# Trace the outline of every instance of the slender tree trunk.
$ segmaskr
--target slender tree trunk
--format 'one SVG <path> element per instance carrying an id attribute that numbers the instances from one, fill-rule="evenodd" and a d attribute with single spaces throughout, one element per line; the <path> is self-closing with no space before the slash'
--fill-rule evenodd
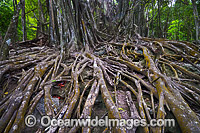
<path id="1" fill-rule="evenodd" d="M 199 36 L 199 19 L 197 7 L 196 2 L 196 0 L 192 0 L 193 11 L 195 23 L 196 35 L 196 40 L 199 40 L 200 39 Z"/>
<path id="2" fill-rule="evenodd" d="M 149 37 L 149 22 L 148 24 L 149 18 L 149 8 L 148 6 L 146 13 L 145 26 L 146 24 L 145 29 L 145 36 L 148 37 Z"/>
<path id="3" fill-rule="evenodd" d="M 169 15 L 170 12 L 167 13 L 167 18 L 165 23 L 163 27 L 164 27 L 163 30 L 163 37 L 166 38 L 167 38 L 167 34 L 168 26 L 169 17 L 170 13 Z"/>
<path id="4" fill-rule="evenodd" d="M 53 0 L 49 0 L 49 20 L 50 24 L 49 28 L 50 32 L 50 45 L 51 45 L 55 42 L 54 33 L 55 28 L 54 19 L 53 6 Z"/>
<path id="5" fill-rule="evenodd" d="M 45 32 L 44 23 L 45 23 L 43 11 L 42 7 L 41 2 L 42 1 L 38 0 L 38 10 L 39 14 L 38 12 L 39 16 L 39 23 L 38 21 L 39 25 L 38 23 L 39 27 L 38 26 L 39 33 L 44 33 Z"/>
<path id="6" fill-rule="evenodd" d="M 62 19 L 63 17 L 61 11 L 62 13 L 61 6 L 61 0 L 59 0 L 59 2 L 58 0 L 56 4 L 57 6 L 57 14 L 58 12 L 57 16 L 58 26 L 60 37 L 60 41 L 61 53 L 62 55 L 64 51 L 63 47 L 64 45 L 63 36 L 63 23 Z"/>
<path id="7" fill-rule="evenodd" d="M 2 45 L 3 37 L 2 39 L 1 33 L 0 31 L 0 46 Z"/>
<path id="8" fill-rule="evenodd" d="M 21 18 L 22 28 L 23 36 L 23 40 L 24 42 L 27 38 L 26 31 L 26 22 L 25 9 L 25 0 L 21 0 L 22 8 Z"/>
<path id="9" fill-rule="evenodd" d="M 153 27 L 154 21 L 154 16 L 153 18 L 154 12 L 154 0 L 152 0 L 152 18 L 153 16 L 151 24 L 152 32 L 151 36 L 154 37 L 154 25 Z"/>
<path id="10" fill-rule="evenodd" d="M 57 46 L 60 44 L 60 38 L 59 29 L 57 17 L 58 16 L 57 11 L 58 6 L 56 6 L 57 4 L 56 5 L 57 1 L 53 0 L 53 6 L 54 4 L 53 8 L 54 18 L 53 17 L 54 21 L 55 29 L 54 28 L 54 33 L 55 37 L 54 35 L 55 43 Z"/>
<path id="11" fill-rule="evenodd" d="M 8 58 L 9 54 L 9 45 L 12 44 L 13 44 L 13 47 L 16 41 L 17 30 L 18 22 L 19 13 L 21 8 L 21 4 L 19 1 L 19 3 L 16 7 L 16 9 L 14 13 L 13 18 L 11 20 L 10 24 L 8 28 L 5 36 L 4 37 L 2 44 L 0 46 L 0 60 L 4 60 Z"/>
<path id="12" fill-rule="evenodd" d="M 158 32 L 158 37 L 162 37 L 162 33 L 161 24 L 160 15 L 161 9 L 160 11 L 161 3 L 160 2 L 162 1 L 158 0 L 158 14 L 157 18 L 158 26 L 158 30 L 157 34 Z"/>
<path id="13" fill-rule="evenodd" d="M 141 11 L 140 13 L 141 7 L 141 3 L 138 7 L 138 23 L 137 21 L 138 28 L 138 32 L 141 36 L 141 21 L 140 23 L 141 19 Z"/>
<path id="14" fill-rule="evenodd" d="M 15 4 L 16 6 L 15 1 L 16 0 L 13 0 L 13 7 L 15 12 L 16 7 Z"/>

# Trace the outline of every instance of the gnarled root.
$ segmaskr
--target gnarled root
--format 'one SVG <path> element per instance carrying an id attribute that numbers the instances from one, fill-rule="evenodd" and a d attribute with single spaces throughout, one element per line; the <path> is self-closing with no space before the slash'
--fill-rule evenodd
<path id="1" fill-rule="evenodd" d="M 165 40 L 142 38 L 139 42 L 132 40 L 127 44 L 125 41 L 114 43 L 105 44 L 113 47 L 111 52 L 107 48 L 103 54 L 98 53 L 98 50 L 93 52 L 88 50 L 73 54 L 66 64 L 63 57 L 56 51 L 47 47 L 37 47 L 15 51 L 12 50 L 10 59 L 5 61 L 0 61 L 0 78 L 2 91 L 2 95 L 0 103 L 0 132 L 19 132 L 28 128 L 24 124 L 25 117 L 30 114 L 35 114 L 36 110 L 43 115 L 47 115 L 52 118 L 61 119 L 69 119 L 73 118 L 82 119 L 93 119 L 100 111 L 96 110 L 98 105 L 105 105 L 105 107 L 102 106 L 102 111 L 105 110 L 103 117 L 108 114 L 109 119 L 121 119 L 125 118 L 140 119 L 144 119 L 149 123 L 153 118 L 160 119 L 165 119 L 171 110 L 183 133 L 184 132 L 196 132 L 200 130 L 200 123 L 198 118 L 199 114 L 198 111 L 200 106 L 199 99 L 200 95 L 199 86 L 200 79 L 199 74 L 199 57 L 198 48 L 189 43 L 169 41 Z M 44 130 L 50 133 L 57 132 L 76 132 L 82 130 L 82 132 L 92 132 L 95 127 L 89 126 L 80 127 L 80 126 L 71 125 L 70 127 L 49 126 L 44 129 L 36 129 L 42 131 Z M 127 130 L 127 125 L 123 127 L 114 126 L 105 128 L 101 131 L 126 132 L 131 131 L 135 132 L 139 128 L 135 127 L 131 130 Z M 142 127 L 144 132 L 163 132 L 167 128 L 163 127 Z M 17 79 L 15 88 L 11 88 L 9 79 Z M 120 99 L 118 95 L 121 91 L 125 97 Z M 119 101 L 127 105 L 123 107 Z M 43 109 L 38 107 L 38 105 L 43 105 Z M 9 77 L 9 73 L 13 74 Z M 112 56 L 113 52 L 115 56 Z"/>

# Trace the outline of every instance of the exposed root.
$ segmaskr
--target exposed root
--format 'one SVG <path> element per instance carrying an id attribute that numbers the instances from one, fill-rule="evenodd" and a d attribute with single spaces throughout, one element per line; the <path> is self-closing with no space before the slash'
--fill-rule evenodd
<path id="1" fill-rule="evenodd" d="M 93 110 L 99 104 L 105 104 L 105 109 L 110 119 L 134 118 L 144 119 L 149 122 L 153 119 L 165 119 L 171 110 L 183 132 L 196 132 L 200 130 L 199 112 L 200 102 L 200 83 L 199 69 L 200 59 L 200 55 L 196 46 L 190 43 L 164 40 L 152 40 L 147 38 L 143 38 L 138 42 L 130 39 L 128 43 L 124 41 L 118 41 L 117 43 L 111 42 L 105 45 L 105 49 L 103 54 L 97 49 L 94 51 L 88 51 L 76 53 L 75 56 L 70 56 L 68 61 L 56 51 L 47 47 L 35 47 L 23 49 L 17 51 L 13 50 L 10 51 L 11 59 L 0 62 L 0 77 L 2 92 L 0 104 L 0 132 L 13 132 L 28 131 L 28 127 L 25 127 L 24 122 L 25 117 L 30 114 L 34 114 L 38 110 L 51 118 L 62 119 L 78 118 L 82 119 L 90 118 L 94 118 L 94 114 L 99 114 Z M 95 127 L 82 127 L 78 126 L 66 127 L 54 127 L 48 126 L 34 131 L 46 131 L 50 133 L 57 132 L 76 132 L 82 130 L 82 132 L 92 132 Z M 114 132 L 136 132 L 137 126 L 130 130 L 125 127 L 120 127 L 116 126 L 103 128 L 103 132 L 110 130 Z M 168 129 L 164 127 L 142 127 L 144 132 L 161 132 Z M 8 81 L 14 79 L 18 81 L 16 87 L 12 89 Z M 118 102 L 121 100 L 123 104 L 127 104 L 126 109 L 122 109 L 122 104 Z M 36 108 L 39 103 L 43 105 L 44 109 Z M 117 94 L 121 92 L 124 97 L 123 99 Z M 9 78 L 9 74 L 14 74 L 15 76 Z M 108 45 L 113 48 L 109 51 Z M 59 101 L 57 104 L 55 100 Z"/>

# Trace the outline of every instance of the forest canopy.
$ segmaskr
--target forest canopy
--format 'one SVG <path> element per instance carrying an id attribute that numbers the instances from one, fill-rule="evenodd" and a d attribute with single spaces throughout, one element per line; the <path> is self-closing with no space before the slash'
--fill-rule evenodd
<path id="1" fill-rule="evenodd" d="M 139 20 L 134 20 L 136 25 L 139 26 L 139 32 L 141 36 L 150 37 L 157 37 L 166 38 L 172 40 L 190 41 L 197 40 L 196 36 L 195 23 L 192 1 L 190 0 L 160 0 L 160 4 L 157 0 L 141 0 L 139 4 L 138 8 L 134 9 L 131 13 L 135 14 L 135 19 L 141 19 Z M 38 35 L 37 27 L 38 27 L 40 22 L 39 18 L 40 14 L 39 10 L 37 9 L 39 5 L 37 0 L 27 0 L 25 5 L 26 15 L 26 19 L 27 39 L 30 40 L 34 38 Z M 17 5 L 20 0 L 16 0 L 15 4 L 12 0 L 2 0 L 0 3 L 0 19 L 1 17 L 0 26 L 0 32 L 2 35 L 4 37 L 13 15 L 15 9 L 16 3 Z M 22 40 L 22 25 L 20 20 L 17 29 L 18 42 Z M 48 12 L 46 8 L 47 1 L 43 0 L 40 0 L 41 5 L 44 13 Z M 200 1 L 196 0 L 196 6 L 199 13 L 200 11 Z M 111 1 L 117 6 L 122 1 L 118 0 Z M 115 18 L 123 16 L 120 13 L 119 14 L 115 14 Z M 45 21 L 49 20 L 49 16 L 45 14 Z M 141 12 L 144 18 L 137 18 Z M 104 14 L 107 14 L 106 10 L 111 10 L 109 9 L 104 9 Z M 129 1 L 129 6 L 133 1 Z M 19 20 L 21 19 L 21 15 L 19 15 Z M 116 8 L 112 10 L 117 10 Z M 158 5 L 159 4 L 159 8 Z"/>

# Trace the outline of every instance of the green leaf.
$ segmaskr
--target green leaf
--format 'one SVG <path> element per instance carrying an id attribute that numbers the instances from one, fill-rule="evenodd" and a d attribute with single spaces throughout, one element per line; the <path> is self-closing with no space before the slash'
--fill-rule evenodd
<path id="1" fill-rule="evenodd" d="M 52 80 L 52 82 L 56 82 L 56 80 Z"/>

